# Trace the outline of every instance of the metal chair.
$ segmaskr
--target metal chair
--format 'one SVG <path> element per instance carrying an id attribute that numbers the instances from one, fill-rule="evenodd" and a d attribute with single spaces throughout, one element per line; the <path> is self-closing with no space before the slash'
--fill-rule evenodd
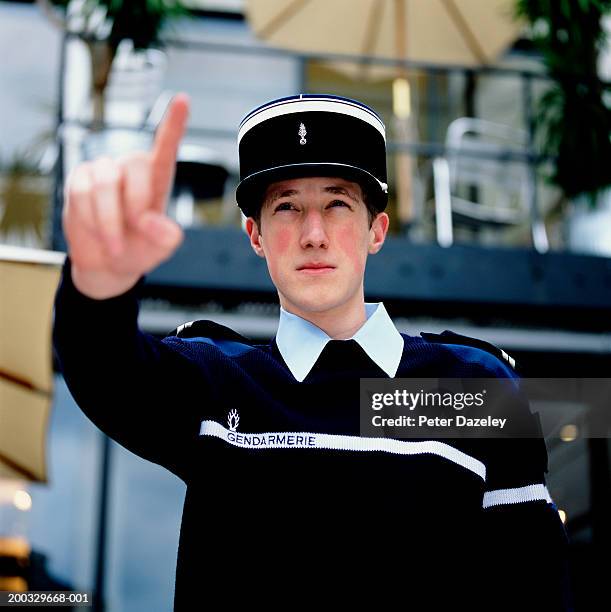
<path id="1" fill-rule="evenodd" d="M 534 190 L 528 160 L 528 137 L 525 131 L 508 126 L 474 118 L 458 118 L 449 125 L 446 138 L 446 156 L 433 159 L 433 169 L 437 242 L 442 246 L 451 246 L 454 241 L 454 223 L 477 229 L 485 227 L 499 229 L 522 225 L 530 225 L 533 244 L 537 251 L 545 252 L 549 249 L 545 227 L 536 210 Z"/>
<path id="2" fill-rule="evenodd" d="M 229 174 L 223 159 L 216 151 L 200 145 L 188 143 L 181 143 L 178 152 L 172 198 L 169 208 L 169 212 L 182 227 L 189 227 L 196 224 L 195 217 L 195 205 L 196 199 L 206 201 L 223 199 L 223 214 L 225 218 L 228 199 L 224 199 L 226 182 Z M 233 201 L 230 208 L 235 211 L 236 205 Z"/>

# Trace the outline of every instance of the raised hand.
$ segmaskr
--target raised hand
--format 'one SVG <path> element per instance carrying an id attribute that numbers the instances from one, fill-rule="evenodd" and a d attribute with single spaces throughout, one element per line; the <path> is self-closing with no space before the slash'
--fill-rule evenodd
<path id="1" fill-rule="evenodd" d="M 170 103 L 156 133 L 152 150 L 132 153 L 116 159 L 105 157 L 79 164 L 70 174 L 66 183 L 65 202 L 62 218 L 71 261 L 73 283 L 80 292 L 94 299 L 104 299 L 118 295 L 133 287 L 142 275 L 149 272 L 171 256 L 184 238 L 183 229 L 166 215 L 166 206 L 174 177 L 178 147 L 185 131 L 189 110 L 189 97 L 185 94 L 177 94 Z"/>

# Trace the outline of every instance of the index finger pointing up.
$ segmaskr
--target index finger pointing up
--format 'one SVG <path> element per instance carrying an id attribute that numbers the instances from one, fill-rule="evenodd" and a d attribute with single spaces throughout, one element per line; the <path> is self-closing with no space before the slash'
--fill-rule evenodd
<path id="1" fill-rule="evenodd" d="M 177 153 L 180 142 L 184 134 L 189 113 L 190 98 L 186 93 L 180 93 L 173 97 L 156 131 L 152 154 L 152 176 L 153 206 L 155 210 L 161 211 L 165 210 L 166 201 L 173 182 Z"/>

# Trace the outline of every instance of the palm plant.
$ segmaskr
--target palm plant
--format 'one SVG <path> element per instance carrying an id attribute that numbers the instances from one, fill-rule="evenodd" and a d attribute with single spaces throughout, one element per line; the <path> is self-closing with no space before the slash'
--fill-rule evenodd
<path id="1" fill-rule="evenodd" d="M 10 161 L 0 162 L 0 241 L 15 242 L 24 245 L 30 241 L 29 246 L 43 247 L 46 242 L 46 227 L 48 220 L 48 200 L 51 187 L 49 178 L 41 174 L 39 164 L 28 151 L 17 151 Z"/>
<path id="2" fill-rule="evenodd" d="M 93 129 L 101 129 L 104 123 L 104 96 L 111 72 L 113 61 L 120 43 L 125 39 L 133 40 L 134 50 L 143 50 L 155 46 L 161 46 L 160 32 L 168 21 L 192 14 L 181 0 L 36 0 L 43 11 L 51 20 L 63 30 L 74 29 L 71 24 L 76 23 L 77 30 L 89 48 L 92 72 Z M 64 14 L 58 13 L 52 5 L 56 5 L 65 9 Z M 68 15 L 72 20 L 69 25 Z"/>
<path id="3" fill-rule="evenodd" d="M 611 185 L 611 130 L 610 85 L 602 81 L 598 73 L 598 57 L 606 39 L 601 17 L 611 12 L 611 0 L 516 0 L 516 15 L 529 24 L 533 41 L 541 53 L 546 69 L 554 84 L 540 99 L 536 115 L 536 139 L 541 153 L 554 159 L 555 163 L 550 177 L 551 181 L 562 189 L 567 198 L 571 199 L 585 194 L 593 204 L 597 194 Z"/>

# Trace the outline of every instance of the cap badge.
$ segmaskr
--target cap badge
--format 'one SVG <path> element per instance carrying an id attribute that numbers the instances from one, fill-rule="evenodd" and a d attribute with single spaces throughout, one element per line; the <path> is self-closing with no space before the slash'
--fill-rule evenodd
<path id="1" fill-rule="evenodd" d="M 305 145 L 307 141 L 306 140 L 305 136 L 307 135 L 307 131 L 304 124 L 302 122 L 299 127 L 298 135 L 300 136 L 300 145 Z"/>

